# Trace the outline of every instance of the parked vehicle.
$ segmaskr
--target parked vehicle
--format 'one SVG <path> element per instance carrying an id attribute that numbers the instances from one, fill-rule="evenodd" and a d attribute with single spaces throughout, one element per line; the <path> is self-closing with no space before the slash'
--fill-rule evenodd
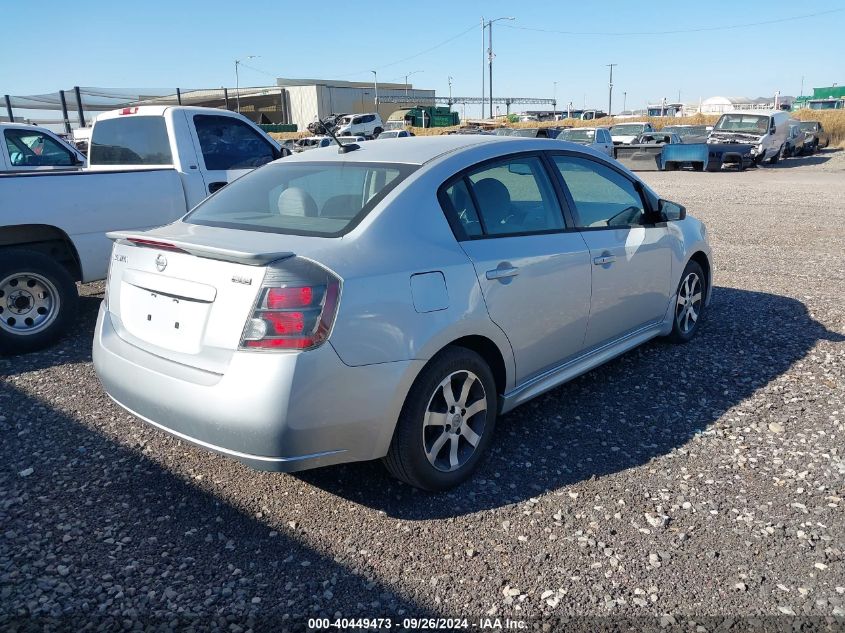
<path id="1" fill-rule="evenodd" d="M 493 134 L 499 136 L 510 136 L 514 130 L 514 128 L 506 127 L 499 127 L 492 131 Z"/>
<path id="2" fill-rule="evenodd" d="M 789 130 L 790 114 L 784 111 L 736 111 L 723 114 L 708 137 L 707 143 L 730 144 L 738 143 L 752 145 L 752 154 L 756 163 L 761 163 L 767 160 L 772 164 L 777 163 L 785 146 Z"/>
<path id="3" fill-rule="evenodd" d="M 821 122 L 817 121 L 801 121 L 800 128 L 805 132 L 805 140 L 804 151 L 811 154 L 823 148 L 828 147 L 830 141 L 829 134 L 825 131 Z"/>
<path id="4" fill-rule="evenodd" d="M 146 229 L 175 221 L 204 198 L 250 170 L 284 155 L 279 145 L 248 120 L 232 112 L 210 108 L 143 106 L 100 114 L 94 125 L 87 170 L 0 174 L 0 353 L 17 353 L 37 349 L 55 340 L 72 320 L 77 301 L 75 281 L 88 282 L 105 278 L 112 244 L 104 233 L 118 229 Z"/>
<path id="5" fill-rule="evenodd" d="M 338 121 L 338 126 L 334 133 L 338 136 L 343 136 L 356 135 L 374 137 L 378 137 L 384 129 L 384 124 L 379 113 L 365 113 L 363 114 L 354 114 L 346 115 Z"/>
<path id="6" fill-rule="evenodd" d="M 641 134 L 654 131 L 654 127 L 649 122 L 634 122 L 630 123 L 617 124 L 610 127 L 610 130 L 614 145 L 630 144 L 635 142 Z"/>
<path id="7" fill-rule="evenodd" d="M 667 171 L 673 171 L 685 167 L 691 167 L 697 171 L 717 172 L 722 170 L 724 165 L 734 165 L 740 172 L 755 164 L 755 158 L 751 151 L 755 148 L 751 144 L 729 143 L 677 143 L 663 146 L 661 152 L 662 170 Z"/>
<path id="8" fill-rule="evenodd" d="M 517 128 L 512 130 L 509 135 L 510 136 L 529 138 L 556 138 L 561 131 L 559 128 L 547 127 L 540 127 L 536 128 Z"/>
<path id="9" fill-rule="evenodd" d="M 675 133 L 660 131 L 656 132 L 652 131 L 639 135 L 632 144 L 615 145 L 613 149 L 615 159 L 633 171 L 657 171 L 663 169 L 662 158 L 664 145 L 681 144 L 680 137 Z"/>
<path id="10" fill-rule="evenodd" d="M 613 156 L 613 144 L 609 129 L 605 127 L 591 128 L 593 127 L 583 127 L 563 130 L 557 138 L 560 140 L 572 142 L 589 147 L 612 158 Z"/>
<path id="11" fill-rule="evenodd" d="M 32 125 L 13 123 L 0 123 L 0 133 L 3 139 L 3 148 L 0 152 L 0 173 L 41 171 L 72 170 L 84 168 L 87 162 L 86 156 L 75 147 L 47 129 Z"/>
<path id="12" fill-rule="evenodd" d="M 682 143 L 705 143 L 709 134 L 713 126 L 695 125 L 672 125 L 661 128 L 661 132 L 669 132 L 677 134 L 680 138 Z"/>
<path id="13" fill-rule="evenodd" d="M 183 439 L 265 470 L 294 471 L 337 463 L 382 458 L 391 474 L 417 487 L 442 491 L 467 479 L 489 447 L 498 415 L 652 338 L 662 335 L 683 343 L 695 336 L 712 293 L 711 254 L 703 225 L 677 204 L 663 200 L 636 176 L 600 153 L 543 139 L 516 140 L 491 136 L 443 135 L 402 143 L 369 143 L 342 155 L 330 147 L 276 162 L 238 180 L 176 223 L 147 232 L 116 232 L 108 289 L 98 317 L 92 359 L 108 395 L 136 416 Z"/>
<path id="14" fill-rule="evenodd" d="M 801 130 L 799 121 L 789 123 L 788 135 L 785 143 L 782 155 L 784 157 L 791 157 L 803 154 L 805 141 L 805 133 Z"/>
<path id="15" fill-rule="evenodd" d="M 403 129 L 401 130 L 388 130 L 383 132 L 378 136 L 378 140 L 396 138 L 406 138 L 414 136 L 413 133 Z"/>

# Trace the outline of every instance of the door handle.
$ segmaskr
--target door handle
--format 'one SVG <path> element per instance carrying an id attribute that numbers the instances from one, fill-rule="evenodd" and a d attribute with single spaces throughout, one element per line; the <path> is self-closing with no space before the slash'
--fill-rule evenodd
<path id="1" fill-rule="evenodd" d="M 612 264 L 616 261 L 616 257 L 611 255 L 602 255 L 604 256 L 597 257 L 593 259 L 593 263 L 600 266 Z"/>
<path id="2" fill-rule="evenodd" d="M 514 267 L 505 267 L 501 268 L 498 268 L 486 271 L 485 277 L 489 280 L 499 280 L 514 277 L 519 274 L 518 268 Z"/>
<path id="3" fill-rule="evenodd" d="M 228 184 L 226 181 L 216 181 L 218 182 L 213 182 L 208 185 L 208 189 L 209 193 L 213 193 L 221 189 Z"/>

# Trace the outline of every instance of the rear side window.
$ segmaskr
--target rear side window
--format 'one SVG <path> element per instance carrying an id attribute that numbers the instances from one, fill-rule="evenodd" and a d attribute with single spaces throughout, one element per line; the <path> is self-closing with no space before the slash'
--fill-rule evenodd
<path id="1" fill-rule="evenodd" d="M 212 115 L 195 115 L 193 119 L 205 165 L 207 170 L 226 170 L 256 168 L 275 159 L 273 147 L 250 126 L 244 122 L 231 117 Z"/>
<path id="2" fill-rule="evenodd" d="M 534 156 L 516 158 L 477 170 L 468 176 L 485 234 L 490 235 L 503 235 L 539 232 L 564 228 L 563 217 L 550 181 L 540 159 Z"/>
<path id="3" fill-rule="evenodd" d="M 184 219 L 188 223 L 262 232 L 330 237 L 340 236 L 352 229 L 395 187 L 416 168 L 410 165 L 358 163 L 289 163 L 281 162 L 254 171 L 236 180 L 202 203 Z"/>
<path id="4" fill-rule="evenodd" d="M 123 116 L 115 118 L 102 120 L 95 124 L 91 141 L 91 165 L 171 165 L 173 161 L 165 120 L 162 116 Z"/>

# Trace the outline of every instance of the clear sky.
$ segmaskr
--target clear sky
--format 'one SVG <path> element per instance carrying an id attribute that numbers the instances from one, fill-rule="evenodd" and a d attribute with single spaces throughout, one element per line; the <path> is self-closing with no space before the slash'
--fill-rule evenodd
<path id="1" fill-rule="evenodd" d="M 764 1 L 713 0 L 709 2 L 667 1 L 542 2 L 429 0 L 387 1 L 242 2 L 211 0 L 3 0 L 4 53 L 0 59 L 0 94 L 23 95 L 50 92 L 76 85 L 109 88 L 205 88 L 234 85 L 234 59 L 256 54 L 241 70 L 241 86 L 272 85 L 275 77 L 306 77 L 370 81 L 375 68 L 381 81 L 404 82 L 404 74 L 416 71 L 410 82 L 416 87 L 436 89 L 439 95 L 448 95 L 448 76 L 453 76 L 453 95 L 478 96 L 481 91 L 481 18 L 516 17 L 494 25 L 494 96 L 552 97 L 555 83 L 559 108 L 570 102 L 606 109 L 608 98 L 608 62 L 619 64 L 614 70 L 614 111 L 621 109 L 624 91 L 629 109 L 665 98 L 692 102 L 715 95 L 799 95 L 803 75 L 805 89 L 845 82 L 845 0 Z M 776 20 L 780 22 L 725 29 L 735 26 Z"/>

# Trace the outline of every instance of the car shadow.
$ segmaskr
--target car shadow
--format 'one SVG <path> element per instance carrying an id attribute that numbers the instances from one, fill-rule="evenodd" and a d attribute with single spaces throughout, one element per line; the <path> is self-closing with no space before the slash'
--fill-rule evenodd
<path id="1" fill-rule="evenodd" d="M 276 525 L 223 501 L 205 488 L 170 471 L 133 448 L 127 447 L 7 382 L 0 382 L 0 462 L 0 590 L 0 630 L 123 630 L 140 623 L 145 630 L 213 630 L 306 631 L 308 617 L 366 617 L 437 616 L 435 612 L 408 599 L 395 588 L 358 573 L 312 547 L 290 525 Z"/>
<path id="2" fill-rule="evenodd" d="M 782 159 L 775 165 L 765 165 L 765 167 L 775 169 L 780 169 L 800 167 L 819 165 L 826 163 L 831 159 L 831 154 L 819 153 L 818 154 L 803 156 L 795 156 Z"/>
<path id="3" fill-rule="evenodd" d="M 845 342 L 845 336 L 830 331 L 810 317 L 804 304 L 794 299 L 767 293 L 718 287 L 697 337 L 685 345 L 672 345 L 660 340 L 650 342 L 522 406 L 499 419 L 490 454 L 472 479 L 449 493 L 438 495 L 421 492 L 391 479 L 378 462 L 351 464 L 300 473 L 296 476 L 334 495 L 384 511 L 388 515 L 409 520 L 423 520 L 457 516 L 511 504 L 585 480 L 640 466 L 683 445 L 699 433 L 703 433 L 727 411 L 784 373 L 820 340 Z"/>

